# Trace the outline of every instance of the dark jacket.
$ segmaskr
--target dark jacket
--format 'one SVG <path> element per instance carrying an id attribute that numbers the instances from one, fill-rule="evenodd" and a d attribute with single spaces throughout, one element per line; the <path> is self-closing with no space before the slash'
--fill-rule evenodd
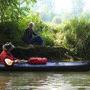
<path id="1" fill-rule="evenodd" d="M 31 31 L 28 27 L 25 31 L 25 32 L 22 39 L 23 39 L 24 42 L 29 43 L 30 43 L 33 37 L 37 35 L 31 28 Z"/>

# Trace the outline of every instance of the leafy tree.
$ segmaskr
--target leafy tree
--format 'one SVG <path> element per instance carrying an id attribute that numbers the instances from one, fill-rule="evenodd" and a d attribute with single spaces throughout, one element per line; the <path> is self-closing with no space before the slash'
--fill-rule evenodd
<path id="1" fill-rule="evenodd" d="M 21 32 L 20 33 L 19 26 L 19 21 L 24 17 L 22 16 L 26 16 L 28 13 L 26 12 L 30 12 L 30 6 L 35 2 L 37 1 L 35 0 L 0 0 L 0 42 L 3 43 L 1 42 L 13 41 L 13 42 L 17 41 L 19 37 Z"/>
<path id="2" fill-rule="evenodd" d="M 12 21 L 18 21 L 18 19 L 19 19 L 21 15 L 25 15 L 25 11 L 29 10 L 30 8 L 27 7 L 30 5 L 31 2 L 31 4 L 37 0 L 0 0 L 0 22 L 3 23 L 1 22 Z"/>

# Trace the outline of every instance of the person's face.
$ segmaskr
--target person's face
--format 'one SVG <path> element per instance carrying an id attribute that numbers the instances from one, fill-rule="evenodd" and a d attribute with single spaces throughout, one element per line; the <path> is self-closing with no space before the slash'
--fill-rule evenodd
<path id="1" fill-rule="evenodd" d="M 29 27 L 29 29 L 32 29 L 33 28 L 33 24 L 30 24 Z"/>
<path id="2" fill-rule="evenodd" d="M 11 48 L 7 51 L 11 52 L 13 49 L 14 48 Z"/>

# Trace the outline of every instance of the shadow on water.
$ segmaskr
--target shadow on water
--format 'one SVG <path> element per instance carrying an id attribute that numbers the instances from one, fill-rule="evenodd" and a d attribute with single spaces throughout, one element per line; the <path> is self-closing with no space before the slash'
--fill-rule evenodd
<path id="1" fill-rule="evenodd" d="M 90 72 L 1 72 L 0 75 L 0 90 L 90 90 Z"/>

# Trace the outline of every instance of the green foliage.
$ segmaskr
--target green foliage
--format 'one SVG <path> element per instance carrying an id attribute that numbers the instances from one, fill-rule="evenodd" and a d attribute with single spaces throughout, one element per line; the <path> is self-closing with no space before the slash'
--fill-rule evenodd
<path id="1" fill-rule="evenodd" d="M 35 27 L 34 28 L 35 32 L 37 32 L 43 39 L 45 43 L 45 45 L 53 46 L 54 44 L 54 34 L 55 30 L 52 28 L 51 27 L 51 26 L 43 22 L 40 17 L 38 13 L 35 13 L 31 12 L 27 17 L 23 17 L 20 21 L 19 24 L 19 28 L 22 32 L 23 34 L 24 32 L 24 31 L 28 26 L 30 22 L 34 22 L 35 23 Z M 56 32 L 57 32 L 57 31 L 56 30 Z"/>
<path id="2" fill-rule="evenodd" d="M 43 30 L 42 34 L 41 34 L 45 43 L 45 45 L 50 46 L 54 46 L 54 36 L 53 32 L 52 32 L 48 30 Z"/>
<path id="3" fill-rule="evenodd" d="M 6 21 L 18 21 L 23 15 L 27 15 L 26 11 L 29 11 L 31 9 L 27 7 L 30 5 L 31 2 L 35 2 L 36 0 L 22 0 L 22 1 L 21 0 L 0 0 L 0 21 L 2 23 L 2 22 L 6 22 Z M 23 4 L 24 4 L 24 5 Z M 22 5 L 23 5 L 23 6 Z"/>
<path id="4" fill-rule="evenodd" d="M 27 28 L 29 23 L 32 22 L 36 23 L 35 24 L 35 28 L 34 29 L 43 39 L 45 43 L 45 45 L 50 46 L 61 46 L 68 49 L 72 51 L 74 51 L 74 53 L 82 57 L 82 58 L 84 57 L 89 58 L 90 52 L 89 46 L 90 48 L 90 20 L 88 18 L 78 17 L 72 19 L 58 24 L 48 23 L 43 22 L 39 14 L 34 12 L 31 12 L 30 7 L 28 7 L 28 5 L 32 5 L 36 0 L 21 0 L 23 1 L 17 0 L 0 0 L 0 45 L 9 41 L 13 42 L 13 43 L 18 45 L 19 44 L 24 44 L 21 39 L 25 29 Z M 24 4 L 25 2 L 25 6 L 21 6 L 21 4 Z"/>
<path id="5" fill-rule="evenodd" d="M 66 22 L 62 25 L 61 34 L 59 31 L 59 35 L 61 35 L 56 39 L 60 42 L 57 42 L 57 44 L 60 44 L 64 46 L 64 47 L 69 49 L 73 51 L 78 55 L 82 57 L 82 56 L 85 57 L 86 57 L 87 52 L 86 54 L 87 49 L 89 49 L 90 42 L 89 44 L 90 40 L 90 37 L 89 39 L 90 35 L 90 22 L 87 18 L 83 18 L 81 17 L 79 18 L 75 18 Z"/>
<path id="6" fill-rule="evenodd" d="M 15 43 L 20 42 L 18 43 L 22 42 L 20 41 L 22 33 L 21 30 L 22 25 L 21 24 L 23 23 L 20 22 L 22 18 L 26 16 L 28 14 L 26 13 L 30 11 L 30 8 L 28 8 L 28 4 L 29 5 L 35 2 L 37 0 L 21 0 L 23 1 L 19 0 L 0 0 L 0 44 L 6 43 L 7 41 L 11 41 Z M 24 6 L 21 5 L 24 4 Z"/>
<path id="7" fill-rule="evenodd" d="M 68 49 L 72 51 L 74 51 L 74 53 L 83 56 L 81 55 L 85 56 L 85 52 L 88 47 L 89 49 L 90 41 L 90 24 L 89 20 L 88 20 L 85 18 L 76 18 L 66 21 L 59 25 L 56 24 L 46 23 L 43 22 L 40 17 L 37 13 L 29 13 L 31 14 L 26 17 L 24 17 L 20 20 L 22 21 L 19 21 L 19 31 L 20 29 L 23 34 L 24 31 L 26 27 L 27 29 L 29 22 L 34 22 L 35 24 L 35 28 L 34 28 L 38 34 L 40 34 L 44 41 L 46 46 L 61 46 Z M 22 35 L 22 34 L 18 35 L 20 36 L 19 39 Z"/>
<path id="8" fill-rule="evenodd" d="M 18 23 L 16 22 L 3 22 L 5 23 L 1 23 L 0 26 L 0 43 L 3 43 L 1 44 L 8 42 L 13 42 L 15 45 L 18 41 L 19 43 L 20 38 L 19 40 L 20 36 L 19 33 L 20 35 L 20 31 L 18 29 Z"/>

